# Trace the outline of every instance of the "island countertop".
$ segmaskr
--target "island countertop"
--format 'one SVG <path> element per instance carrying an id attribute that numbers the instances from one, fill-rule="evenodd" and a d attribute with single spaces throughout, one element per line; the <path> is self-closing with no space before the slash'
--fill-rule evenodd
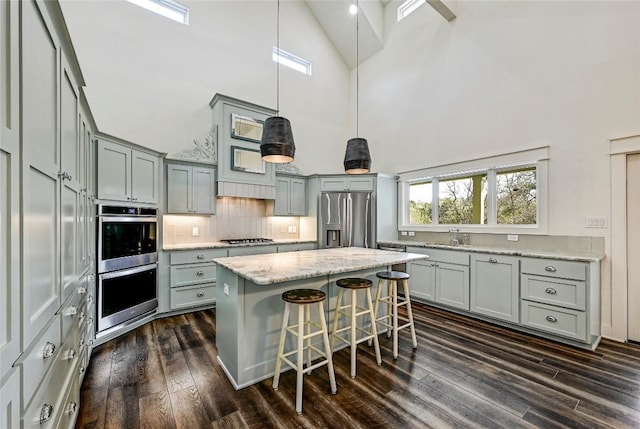
<path id="1" fill-rule="evenodd" d="M 410 261 L 427 259 L 428 255 L 355 247 L 337 248 L 269 254 L 216 258 L 213 261 L 238 275 L 248 279 L 258 285 L 267 285 L 334 274 L 344 273 L 397 264 L 402 264 Z"/>

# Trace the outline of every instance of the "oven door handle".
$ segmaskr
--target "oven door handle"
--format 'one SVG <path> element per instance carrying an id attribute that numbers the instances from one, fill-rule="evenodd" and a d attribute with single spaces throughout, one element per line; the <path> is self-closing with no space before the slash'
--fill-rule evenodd
<path id="1" fill-rule="evenodd" d="M 99 277 L 103 279 L 108 279 L 116 277 L 122 277 L 122 276 L 134 274 L 150 270 L 150 269 L 157 268 L 158 263 L 154 263 L 121 270 L 108 272 L 107 273 L 99 274 Z"/>
<path id="2" fill-rule="evenodd" d="M 129 222 L 140 223 L 157 222 L 157 217 L 153 215 L 143 216 L 145 215 L 139 216 L 134 216 L 112 215 L 98 215 L 100 223 L 107 222 Z"/>

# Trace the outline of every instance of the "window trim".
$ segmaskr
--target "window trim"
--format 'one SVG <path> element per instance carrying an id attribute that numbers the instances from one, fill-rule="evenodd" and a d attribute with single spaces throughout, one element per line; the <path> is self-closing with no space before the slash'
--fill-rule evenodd
<path id="1" fill-rule="evenodd" d="M 397 23 L 407 17 L 425 3 L 425 0 L 405 0 L 397 9 Z"/>
<path id="2" fill-rule="evenodd" d="M 189 8 L 173 0 L 125 0 L 128 2 L 161 16 L 171 20 L 185 25 L 189 25 Z M 177 19 L 173 14 L 181 15 L 181 19 Z M 171 15 L 161 12 L 161 10 L 171 12 Z"/>
<path id="3" fill-rule="evenodd" d="M 549 146 L 542 147 L 482 158 L 469 161 L 465 161 L 399 173 L 398 184 L 398 231 L 416 231 L 445 232 L 453 226 L 458 227 L 461 231 L 477 233 L 522 233 L 543 235 L 548 233 L 548 172 Z M 431 181 L 435 187 L 439 179 L 446 178 L 463 177 L 475 172 L 487 172 L 488 200 L 489 215 L 487 224 L 443 224 L 415 225 L 409 224 L 409 184 L 427 181 Z M 536 166 L 537 212 L 537 225 L 502 225 L 497 223 L 495 187 L 497 182 L 495 172 L 505 171 L 513 168 L 531 166 Z M 432 196 L 432 203 L 433 217 L 435 220 L 437 207 L 434 203 L 437 192 L 433 191 Z"/>
<path id="4" fill-rule="evenodd" d="M 308 60 L 285 50 L 274 46 L 272 50 L 272 60 L 284 66 L 292 69 L 308 76 L 312 76 L 312 63 Z"/>

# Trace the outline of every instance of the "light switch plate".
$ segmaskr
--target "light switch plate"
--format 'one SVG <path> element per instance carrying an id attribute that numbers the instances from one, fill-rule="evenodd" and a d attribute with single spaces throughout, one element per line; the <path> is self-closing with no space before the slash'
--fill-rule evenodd
<path id="1" fill-rule="evenodd" d="M 229 289 L 229 285 L 225 283 L 223 289 L 224 294 L 228 296 L 230 293 Z"/>
<path id="2" fill-rule="evenodd" d="M 403 236 L 407 236 L 407 231 L 401 231 L 401 235 Z"/>
<path id="3" fill-rule="evenodd" d="M 410 236 L 415 236 L 415 232 L 413 231 L 409 231 L 408 234 Z"/>
<path id="4" fill-rule="evenodd" d="M 199 236 L 199 228 L 197 227 L 193 227 L 192 230 L 192 236 Z"/>
<path id="5" fill-rule="evenodd" d="M 508 234 L 507 236 L 507 240 L 510 241 L 517 241 L 519 240 L 519 236 L 516 234 Z"/>
<path id="6" fill-rule="evenodd" d="M 599 217 L 587 216 L 589 217 L 585 217 L 585 227 L 588 228 L 606 228 L 608 223 L 606 217 Z"/>

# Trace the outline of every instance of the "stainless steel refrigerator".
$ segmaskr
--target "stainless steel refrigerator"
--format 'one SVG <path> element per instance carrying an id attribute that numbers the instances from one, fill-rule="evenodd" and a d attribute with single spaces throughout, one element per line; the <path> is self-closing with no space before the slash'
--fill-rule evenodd
<path id="1" fill-rule="evenodd" d="M 375 239 L 373 235 L 372 202 L 372 194 L 368 192 L 321 192 L 320 213 L 321 231 L 320 242 L 320 248 L 335 247 L 375 247 Z"/>

